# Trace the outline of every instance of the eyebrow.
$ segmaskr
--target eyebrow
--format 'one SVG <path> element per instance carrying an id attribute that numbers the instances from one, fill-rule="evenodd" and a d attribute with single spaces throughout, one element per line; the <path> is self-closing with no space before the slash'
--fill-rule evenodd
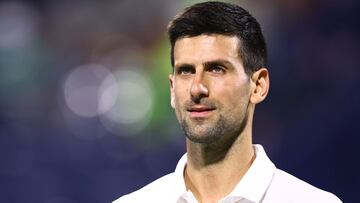
<path id="1" fill-rule="evenodd" d="M 224 66 L 226 68 L 231 68 L 233 67 L 232 63 L 226 60 L 218 59 L 219 60 L 214 60 L 202 63 L 204 64 L 202 65 L 206 68 L 208 68 L 219 65 L 222 66 Z"/>
<path id="2" fill-rule="evenodd" d="M 203 63 L 203 65 L 206 69 L 207 68 L 218 65 L 225 66 L 227 68 L 231 68 L 233 67 L 232 63 L 226 60 L 220 59 L 216 59 L 218 60 L 207 61 Z M 184 63 L 180 63 L 175 65 L 175 69 L 178 69 L 184 67 L 190 67 L 192 68 L 196 66 L 194 64 Z"/>
<path id="3" fill-rule="evenodd" d="M 192 64 L 184 63 L 181 63 L 177 64 L 173 67 L 176 69 L 182 68 L 185 67 L 194 67 L 194 65 Z"/>

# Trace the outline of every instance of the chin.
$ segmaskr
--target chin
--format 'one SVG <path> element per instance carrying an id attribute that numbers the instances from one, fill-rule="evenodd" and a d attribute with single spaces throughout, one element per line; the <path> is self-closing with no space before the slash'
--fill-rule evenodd
<path id="1" fill-rule="evenodd" d="M 197 131 L 185 131 L 186 137 L 191 141 L 195 143 L 210 144 L 216 142 L 221 136 L 218 134 L 215 135 L 207 130 L 203 131 L 199 131 L 199 130 Z"/>

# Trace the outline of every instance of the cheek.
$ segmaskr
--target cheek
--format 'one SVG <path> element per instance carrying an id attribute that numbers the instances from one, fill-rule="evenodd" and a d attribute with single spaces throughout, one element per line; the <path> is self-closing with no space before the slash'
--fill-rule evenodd
<path id="1" fill-rule="evenodd" d="M 248 100 L 249 100 L 249 87 L 247 83 L 241 82 L 231 82 L 227 81 L 229 82 L 225 82 L 221 85 L 219 85 L 219 82 L 215 88 L 218 93 L 218 98 L 225 107 L 226 108 L 235 108 L 239 106 L 240 105 L 246 105 Z"/>
<path id="2" fill-rule="evenodd" d="M 187 85 L 183 83 L 178 83 L 173 87 L 175 87 L 174 90 L 173 90 L 176 103 L 183 101 L 181 100 L 186 100 L 189 95 L 189 89 L 188 85 Z"/>
<path id="3" fill-rule="evenodd" d="M 174 104 L 174 107 L 176 111 L 179 111 L 187 100 L 188 100 L 189 97 L 187 92 L 186 89 L 182 89 L 178 88 L 179 89 L 174 90 L 173 100 Z"/>

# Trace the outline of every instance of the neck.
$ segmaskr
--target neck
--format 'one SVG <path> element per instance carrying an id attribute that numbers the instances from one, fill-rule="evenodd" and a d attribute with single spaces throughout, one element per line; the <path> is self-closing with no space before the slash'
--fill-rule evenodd
<path id="1" fill-rule="evenodd" d="M 226 142 L 220 142 L 216 144 L 204 145 L 206 144 L 195 143 L 188 140 L 187 141 L 188 162 L 185 171 L 185 182 L 187 189 L 191 190 L 196 198 L 201 202 L 217 202 L 231 192 L 250 167 L 255 157 L 254 151 L 252 145 L 251 129 L 247 126 L 242 133 L 233 140 Z"/>

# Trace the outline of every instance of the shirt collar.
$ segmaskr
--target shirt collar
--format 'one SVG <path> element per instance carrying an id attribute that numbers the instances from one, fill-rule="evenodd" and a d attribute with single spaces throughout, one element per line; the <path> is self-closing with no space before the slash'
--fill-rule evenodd
<path id="1" fill-rule="evenodd" d="M 185 168 L 187 163 L 187 153 L 185 153 L 180 159 L 177 165 L 174 174 L 175 172 L 175 175 L 176 179 L 180 182 L 181 186 L 181 189 L 184 193 L 186 190 L 186 189 L 184 177 Z"/>
<path id="2" fill-rule="evenodd" d="M 241 180 L 234 189 L 228 196 L 229 197 L 234 196 L 238 196 L 246 199 L 250 201 L 255 203 L 260 202 L 267 190 L 269 186 L 276 171 L 276 167 L 271 161 L 266 154 L 262 146 L 260 145 L 254 145 L 254 149 L 255 151 L 256 157 L 252 164 Z"/>
<path id="3" fill-rule="evenodd" d="M 241 180 L 236 186 L 232 192 L 226 197 L 223 200 L 230 198 L 237 198 L 241 199 L 245 198 L 251 202 L 258 203 L 262 199 L 268 188 L 271 182 L 276 169 L 275 165 L 271 161 L 266 154 L 262 146 L 260 145 L 253 145 L 255 151 L 256 157 L 252 164 Z M 181 186 L 181 191 L 186 194 L 186 189 L 184 180 L 184 176 L 183 176 L 187 161 L 187 154 L 185 153 L 181 158 L 178 163 L 175 170 L 175 175 Z"/>

